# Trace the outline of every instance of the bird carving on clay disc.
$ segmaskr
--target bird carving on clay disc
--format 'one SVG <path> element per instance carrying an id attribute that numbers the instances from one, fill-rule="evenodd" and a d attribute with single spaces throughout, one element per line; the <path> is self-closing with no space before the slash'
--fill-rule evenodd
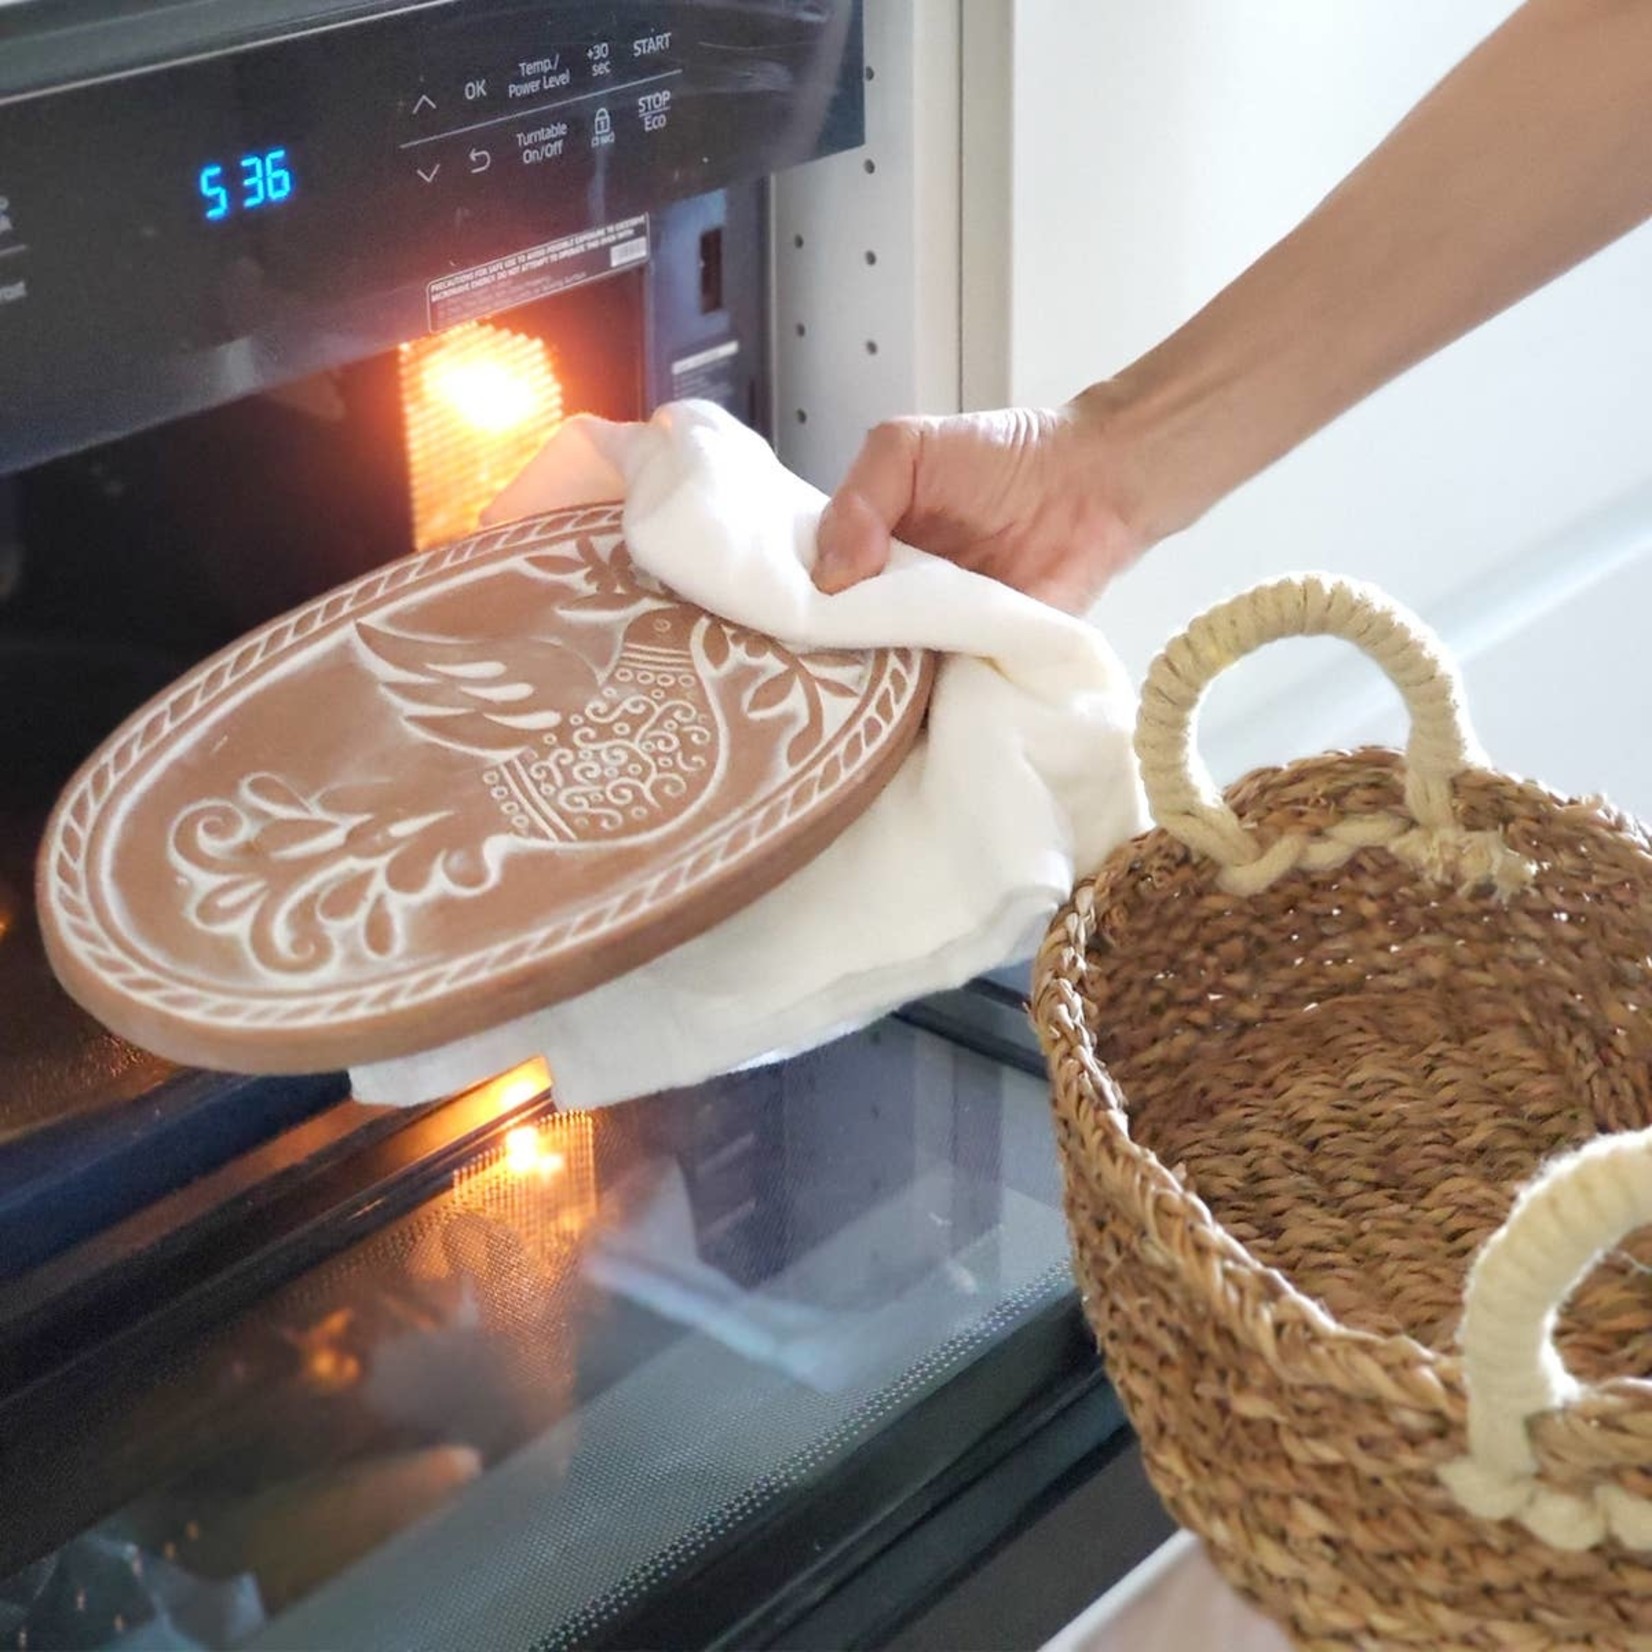
<path id="1" fill-rule="evenodd" d="M 355 633 L 384 694 L 396 705 L 405 726 L 419 738 L 484 760 L 479 777 L 511 833 L 519 839 L 569 846 L 608 844 L 646 836 L 680 823 L 710 793 L 726 744 L 698 636 L 708 620 L 697 610 L 672 602 L 655 602 L 626 622 L 610 661 L 595 664 L 579 647 L 544 634 L 556 621 L 506 637 L 463 639 L 429 636 L 362 621 Z"/>

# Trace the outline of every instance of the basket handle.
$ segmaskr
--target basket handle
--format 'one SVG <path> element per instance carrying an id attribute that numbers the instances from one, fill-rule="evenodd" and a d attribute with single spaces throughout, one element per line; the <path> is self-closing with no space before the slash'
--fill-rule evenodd
<path id="1" fill-rule="evenodd" d="M 1464 770 L 1484 762 L 1468 722 L 1460 679 L 1438 639 L 1422 622 L 1370 586 L 1329 576 L 1302 575 L 1266 584 L 1208 610 L 1170 642 L 1148 670 L 1134 743 L 1152 816 L 1163 830 L 1222 866 L 1221 885 L 1234 893 L 1255 894 L 1298 865 L 1322 870 L 1339 865 L 1360 849 L 1382 844 L 1436 876 L 1456 877 L 1466 885 L 1490 880 L 1502 893 L 1526 881 L 1531 871 L 1494 833 L 1464 831 L 1456 824 L 1452 783 Z M 1210 684 L 1226 667 L 1275 639 L 1315 635 L 1340 636 L 1364 650 L 1391 678 L 1405 700 L 1411 723 L 1406 755 L 1405 804 L 1410 820 L 1394 815 L 1347 817 L 1319 836 L 1290 832 L 1267 844 L 1244 826 L 1220 796 L 1193 744 L 1195 713 Z"/>
<path id="2" fill-rule="evenodd" d="M 1540 1480 L 1528 1426 L 1534 1418 L 1584 1399 L 1591 1392 L 1566 1370 L 1553 1341 L 1557 1312 L 1606 1251 L 1652 1219 L 1652 1129 L 1604 1135 L 1549 1165 L 1523 1190 L 1501 1228 L 1483 1247 L 1469 1274 L 1459 1337 L 1467 1392 L 1467 1455 L 1441 1469 L 1441 1477 L 1468 1512 L 1489 1519 L 1517 1518 L 1542 1540 L 1562 1549 L 1586 1549 L 1611 1536 L 1631 1548 L 1652 1550 L 1652 1501 L 1612 1483 L 1597 1484 L 1588 1495 L 1546 1487 Z"/>

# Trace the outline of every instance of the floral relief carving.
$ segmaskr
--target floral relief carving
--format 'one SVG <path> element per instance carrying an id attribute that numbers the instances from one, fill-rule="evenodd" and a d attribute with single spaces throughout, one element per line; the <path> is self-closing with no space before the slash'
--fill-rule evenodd
<path id="1" fill-rule="evenodd" d="M 771 889 L 876 794 L 915 736 L 931 678 L 930 661 L 914 650 L 812 653 L 726 623 L 681 600 L 634 567 L 622 541 L 620 507 L 599 504 L 511 524 L 385 566 L 273 622 L 201 666 L 118 730 L 63 794 L 42 848 L 42 913 L 54 965 L 76 996 L 111 1026 L 175 1059 L 254 1071 L 372 1060 L 437 1043 L 611 977 Z"/>
<path id="2" fill-rule="evenodd" d="M 332 965 L 343 938 L 352 936 L 369 957 L 388 960 L 400 951 L 405 909 L 441 894 L 461 895 L 487 887 L 490 877 L 485 857 L 454 811 L 408 809 L 382 786 L 341 786 L 307 797 L 274 773 L 244 777 L 232 798 L 215 799 L 193 806 L 179 816 L 170 847 L 174 866 L 192 882 L 190 915 L 204 930 L 238 935 L 259 966 L 282 975 L 309 973 Z"/>
<path id="3" fill-rule="evenodd" d="M 401 955 L 417 908 L 487 892 L 514 850 L 578 852 L 641 841 L 678 828 L 713 796 L 724 770 L 732 709 L 743 723 L 780 723 L 772 777 L 806 758 L 859 700 L 867 657 L 846 650 L 806 654 L 683 604 L 635 567 L 617 535 L 582 534 L 551 550 L 525 553 L 514 566 L 526 583 L 555 589 L 535 624 L 503 636 L 434 635 L 413 617 L 357 619 L 352 632 L 360 662 L 410 738 L 473 761 L 451 779 L 486 797 L 492 807 L 431 807 L 390 779 L 309 789 L 271 771 L 244 776 L 233 793 L 193 805 L 179 816 L 169 845 L 174 866 L 190 884 L 190 915 L 205 931 L 235 938 L 256 967 L 282 975 L 328 972 L 344 954 L 381 962 Z"/>

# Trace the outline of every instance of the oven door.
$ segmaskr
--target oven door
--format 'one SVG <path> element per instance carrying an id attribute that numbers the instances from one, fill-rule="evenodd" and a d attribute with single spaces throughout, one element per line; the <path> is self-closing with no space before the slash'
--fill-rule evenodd
<path id="1" fill-rule="evenodd" d="M 87 1283 L 28 1314 L 19 1283 L 7 1288 L 15 1391 L 0 1413 L 10 1491 L 0 1523 L 0 1645 L 358 1647 L 972 1644 L 1035 1645 L 1164 1537 L 1168 1527 L 1125 1458 L 1126 1430 L 1077 1312 L 1045 1085 L 1013 984 L 980 982 L 792 1061 L 588 1115 L 560 1113 L 536 1086 L 460 1098 L 281 1184 L 259 1176 L 242 1214 L 193 1219 L 185 1203 L 151 1210 L 146 1244 L 127 1247 L 119 1300 Z M 991 1555 L 1069 1554 L 1030 1525 L 1089 1508 L 1104 1485 L 1109 1518 L 1035 1586 L 992 1590 L 960 1627 L 957 1584 Z"/>

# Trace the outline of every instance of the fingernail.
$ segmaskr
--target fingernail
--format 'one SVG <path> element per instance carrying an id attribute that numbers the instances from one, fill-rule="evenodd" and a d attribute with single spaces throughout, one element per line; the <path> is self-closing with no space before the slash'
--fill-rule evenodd
<path id="1" fill-rule="evenodd" d="M 829 524 L 833 507 L 829 505 L 823 510 L 817 530 L 815 562 L 812 571 L 812 578 L 817 587 L 829 593 L 837 587 L 842 571 L 842 556 L 834 541 Z"/>

